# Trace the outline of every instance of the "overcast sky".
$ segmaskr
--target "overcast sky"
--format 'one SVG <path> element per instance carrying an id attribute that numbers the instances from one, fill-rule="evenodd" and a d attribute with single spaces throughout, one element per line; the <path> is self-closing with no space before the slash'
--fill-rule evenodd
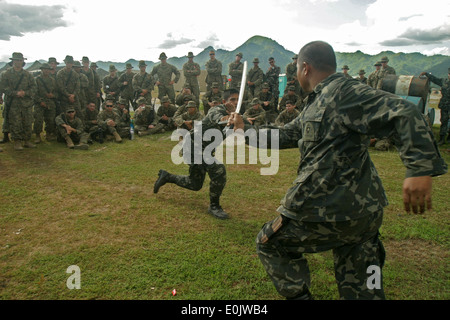
<path id="1" fill-rule="evenodd" d="M 124 1 L 106 0 L 0 0 L 0 61 L 8 61 L 14 51 L 22 52 L 29 62 L 54 56 L 61 62 L 67 54 L 79 60 L 86 55 L 93 61 L 105 61 L 124 62 L 130 58 L 157 61 L 160 53 L 164 51 L 169 56 L 185 56 L 190 51 L 197 54 L 210 45 L 217 49 L 233 50 L 255 34 L 271 38 L 289 50 L 296 52 L 305 44 L 314 40 L 328 41 L 338 52 L 352 52 L 359 50 L 368 54 L 375 54 L 385 50 L 397 52 L 420 52 L 427 55 L 438 54 L 450 55 L 450 0 L 226 0 L 222 1 L 202 0 L 173 0 L 159 1 L 128 0 Z"/>

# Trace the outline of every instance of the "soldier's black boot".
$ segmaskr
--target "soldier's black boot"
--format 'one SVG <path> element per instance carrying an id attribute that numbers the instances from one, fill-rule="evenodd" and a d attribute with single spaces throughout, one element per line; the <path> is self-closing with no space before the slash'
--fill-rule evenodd
<path id="1" fill-rule="evenodd" d="M 160 187 L 164 185 L 169 182 L 173 182 L 173 179 L 171 174 L 164 170 L 160 170 L 158 174 L 158 178 L 154 185 L 154 191 L 155 195 L 159 191 Z"/>
<path id="2" fill-rule="evenodd" d="M 440 139 L 437 144 L 440 145 L 446 144 L 445 143 L 445 135 L 441 135 L 440 138 Z"/>
<path id="3" fill-rule="evenodd" d="M 0 141 L 1 145 L 2 144 L 10 142 L 9 135 L 9 133 L 5 132 L 4 135 L 3 139 L 1 140 Z"/>
<path id="4" fill-rule="evenodd" d="M 220 205 L 215 203 L 211 203 L 208 209 L 208 213 L 219 219 L 227 219 L 229 218 L 228 214 L 224 211 Z"/>

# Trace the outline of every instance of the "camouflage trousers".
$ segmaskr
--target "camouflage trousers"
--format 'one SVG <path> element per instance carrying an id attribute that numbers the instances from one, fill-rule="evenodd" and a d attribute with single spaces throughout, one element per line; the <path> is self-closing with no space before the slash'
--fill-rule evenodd
<path id="1" fill-rule="evenodd" d="M 174 86 L 172 85 L 168 85 L 160 84 L 158 87 L 158 99 L 161 100 L 164 96 L 168 96 L 172 104 L 173 103 L 174 105 L 175 101 L 175 93 Z"/>
<path id="2" fill-rule="evenodd" d="M 35 134 L 40 134 L 43 130 L 44 120 L 45 122 L 45 130 L 47 134 L 56 134 L 56 127 L 55 123 L 56 111 L 56 104 L 52 101 L 47 101 L 48 108 L 46 107 L 42 107 L 37 104 L 34 109 L 34 124 L 33 129 Z"/>
<path id="3" fill-rule="evenodd" d="M 206 175 L 208 173 L 210 180 L 210 186 L 209 190 L 210 196 L 210 203 L 213 204 L 219 205 L 220 197 L 224 188 L 226 184 L 226 170 L 223 164 L 214 163 L 209 165 L 207 164 L 193 164 L 189 165 L 189 176 L 177 175 L 171 175 L 171 179 L 169 182 L 173 183 L 183 188 L 195 191 L 199 191 L 203 186 Z"/>
<path id="4" fill-rule="evenodd" d="M 31 139 L 32 132 L 33 118 L 33 110 L 32 105 L 26 104 L 24 105 L 19 102 L 14 101 L 10 107 L 7 122 L 8 120 L 11 138 L 16 141 L 26 141 Z"/>
<path id="5" fill-rule="evenodd" d="M 449 130 L 448 123 L 449 122 L 450 110 L 446 109 L 440 109 L 441 116 L 440 117 L 441 124 L 440 129 L 439 135 L 441 136 L 445 136 Z"/>
<path id="6" fill-rule="evenodd" d="M 370 266 L 379 266 L 380 273 L 384 264 L 385 254 L 384 248 L 379 238 L 379 229 L 381 225 L 383 214 L 382 210 L 374 214 L 356 220 L 339 222 L 325 222 L 321 223 L 292 220 L 283 216 L 278 217 L 272 221 L 265 224 L 256 239 L 258 256 L 279 294 L 289 299 L 309 295 L 310 279 L 310 273 L 307 260 L 304 256 L 305 253 L 315 253 L 333 250 L 335 275 L 341 299 L 385 299 L 381 273 L 379 288 L 370 289 L 367 285 L 371 273 L 367 272 Z"/>
<path id="7" fill-rule="evenodd" d="M 57 141 L 66 143 L 65 139 L 68 135 L 74 143 L 88 144 L 89 133 L 83 131 L 82 133 L 77 133 L 73 132 L 69 135 L 67 133 L 66 129 L 60 126 L 61 127 L 57 127 L 56 132 L 57 130 Z"/>

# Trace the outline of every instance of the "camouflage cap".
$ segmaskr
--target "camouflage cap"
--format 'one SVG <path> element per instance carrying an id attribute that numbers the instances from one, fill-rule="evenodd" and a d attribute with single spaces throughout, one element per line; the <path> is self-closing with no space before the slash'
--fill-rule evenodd
<path id="1" fill-rule="evenodd" d="M 184 100 L 185 101 L 190 101 L 194 99 L 194 96 L 190 94 L 189 95 L 185 95 Z"/>
<path id="2" fill-rule="evenodd" d="M 349 69 L 348 65 L 344 65 L 342 68 L 342 70 L 349 70 Z"/>
<path id="3" fill-rule="evenodd" d="M 193 58 L 194 57 L 193 52 L 189 52 L 187 56 L 189 58 Z"/>
<path id="4" fill-rule="evenodd" d="M 261 104 L 261 101 L 257 98 L 253 98 L 251 102 L 251 106 L 258 105 L 256 104 Z"/>
<path id="5" fill-rule="evenodd" d="M 66 113 L 75 111 L 74 107 L 69 107 L 66 109 Z"/>
<path id="6" fill-rule="evenodd" d="M 217 82 L 213 82 L 211 86 L 213 88 L 219 88 L 219 83 Z"/>
<path id="7" fill-rule="evenodd" d="M 146 99 L 143 97 L 141 97 L 137 99 L 136 102 L 138 105 L 141 105 L 146 103 Z"/>
<path id="8" fill-rule="evenodd" d="M 238 56 L 242 58 L 243 58 L 243 54 L 240 52 L 235 55 Z"/>
<path id="9" fill-rule="evenodd" d="M 133 65 L 132 67 L 131 63 L 127 63 L 126 66 L 127 69 L 133 69 Z"/>
<path id="10" fill-rule="evenodd" d="M 379 61 L 378 61 L 373 65 L 376 66 L 381 66 L 381 62 Z"/>
<path id="11" fill-rule="evenodd" d="M 295 54 L 292 58 L 293 60 L 298 59 L 298 54 Z"/>
<path id="12" fill-rule="evenodd" d="M 28 59 L 24 58 L 23 54 L 19 52 L 15 52 L 11 55 L 13 56 L 9 59 L 12 60 L 26 60 Z"/>
<path id="13" fill-rule="evenodd" d="M 159 60 L 163 60 L 168 58 L 167 57 L 165 53 L 163 52 L 162 52 L 159 57 Z"/>
<path id="14" fill-rule="evenodd" d="M 161 103 L 171 102 L 170 101 L 170 100 L 168 96 L 165 96 L 161 98 Z"/>
<path id="15" fill-rule="evenodd" d="M 69 63 L 73 64 L 74 62 L 73 56 L 67 55 L 66 56 L 64 60 L 63 60 L 66 64 Z"/>
<path id="16" fill-rule="evenodd" d="M 43 63 L 40 67 L 41 70 L 46 69 L 50 70 L 52 69 L 50 65 L 47 63 Z"/>
<path id="17" fill-rule="evenodd" d="M 359 72 L 359 75 L 364 74 L 365 74 L 365 72 L 362 68 Z"/>
<path id="18" fill-rule="evenodd" d="M 263 83 L 262 86 L 263 89 L 270 89 L 270 87 L 268 83 Z"/>
<path id="19" fill-rule="evenodd" d="M 57 58 L 51 57 L 48 59 L 48 63 L 57 63 L 55 64 L 59 65 L 59 61 L 58 63 L 56 59 Z"/>
<path id="20" fill-rule="evenodd" d="M 288 89 L 288 91 L 295 91 L 296 90 L 295 86 L 289 86 Z"/>
<path id="21" fill-rule="evenodd" d="M 139 67 L 146 66 L 147 66 L 144 60 L 140 60 L 139 63 Z"/>
<path id="22" fill-rule="evenodd" d="M 271 57 L 267 60 L 270 61 L 274 61 L 274 57 Z"/>
<path id="23" fill-rule="evenodd" d="M 258 58 L 254 58 L 253 63 L 259 63 L 259 59 Z"/>
<path id="24" fill-rule="evenodd" d="M 118 103 L 122 105 L 127 105 L 127 99 L 120 97 Z"/>
<path id="25" fill-rule="evenodd" d="M 187 108 L 197 108 L 197 106 L 195 102 L 196 101 L 189 101 L 187 105 Z"/>
<path id="26" fill-rule="evenodd" d="M 112 71 L 117 71 L 116 67 L 114 66 L 116 65 L 110 65 L 109 68 L 110 73 Z"/>
<path id="27" fill-rule="evenodd" d="M 390 61 L 389 60 L 387 56 L 383 56 L 385 57 L 382 57 L 380 62 L 382 63 L 386 63 Z"/>
<path id="28" fill-rule="evenodd" d="M 93 61 L 90 65 L 90 67 L 93 67 L 98 68 L 97 64 L 94 62 Z"/>
<path id="29" fill-rule="evenodd" d="M 86 56 L 85 55 L 82 59 L 82 62 L 89 62 L 90 61 L 88 57 Z"/>
<path id="30" fill-rule="evenodd" d="M 114 101 L 116 100 L 114 96 L 110 94 L 107 94 L 105 100 L 106 101 Z"/>
<path id="31" fill-rule="evenodd" d="M 183 88 L 187 88 L 190 89 L 190 85 L 187 83 L 186 82 L 183 86 Z"/>
<path id="32" fill-rule="evenodd" d="M 74 67 L 77 67 L 81 68 L 81 63 L 78 61 L 74 61 L 73 63 Z"/>

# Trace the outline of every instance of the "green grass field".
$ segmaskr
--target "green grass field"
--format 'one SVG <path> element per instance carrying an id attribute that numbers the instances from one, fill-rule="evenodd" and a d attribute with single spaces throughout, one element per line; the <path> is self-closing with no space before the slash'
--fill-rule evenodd
<path id="1" fill-rule="evenodd" d="M 5 152 L 0 153 L 0 299 L 164 299 L 235 300 L 281 299 L 262 267 L 255 251 L 255 238 L 264 222 L 274 219 L 279 202 L 295 177 L 299 155 L 297 149 L 280 150 L 280 166 L 277 176 L 260 176 L 261 165 L 227 165 L 228 181 L 222 197 L 222 205 L 232 218 L 223 222 L 207 214 L 209 177 L 201 191 L 193 192 L 169 184 L 163 187 L 157 195 L 153 194 L 153 185 L 160 167 L 177 174 L 186 174 L 188 166 L 172 164 L 170 154 L 176 142 L 171 141 L 169 132 L 162 135 L 148 136 L 118 144 L 112 142 L 92 145 L 88 151 L 69 150 L 63 144 L 43 142 L 37 148 L 15 153 L 12 144 L 1 145 Z M 449 205 L 450 175 L 433 178 L 433 211 L 421 216 L 403 213 L 401 190 L 405 170 L 396 152 L 379 152 L 372 150 L 371 156 L 383 181 L 390 203 L 386 210 L 381 234 L 388 254 L 383 276 L 387 299 L 449 299 Z M 331 251 L 308 256 L 312 275 L 312 293 L 315 299 L 338 299 Z M 65 283 L 71 275 L 65 271 L 73 264 L 81 269 L 81 290 L 69 290 Z M 450 154 L 445 151 L 450 145 L 441 148 L 445 160 L 450 164 Z M 172 296 L 172 289 L 177 289 L 177 296 Z"/>

